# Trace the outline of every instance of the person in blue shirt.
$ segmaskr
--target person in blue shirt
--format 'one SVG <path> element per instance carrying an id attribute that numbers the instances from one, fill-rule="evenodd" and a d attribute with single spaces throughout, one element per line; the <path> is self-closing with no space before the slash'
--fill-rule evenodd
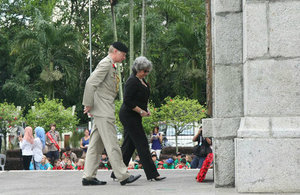
<path id="1" fill-rule="evenodd" d="M 161 133 L 159 133 L 159 128 L 160 127 L 156 126 L 153 131 L 152 134 L 150 142 L 152 143 L 151 148 L 151 152 L 155 151 L 157 156 L 157 159 L 160 159 L 160 155 L 162 148 L 162 140 L 163 138 Z"/>

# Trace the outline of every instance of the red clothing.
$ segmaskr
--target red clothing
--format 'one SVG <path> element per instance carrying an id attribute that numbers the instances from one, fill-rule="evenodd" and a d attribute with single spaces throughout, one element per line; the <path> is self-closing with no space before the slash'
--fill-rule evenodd
<path id="1" fill-rule="evenodd" d="M 67 165 L 65 168 L 65 170 L 73 170 L 74 169 L 72 165 Z"/>
<path id="2" fill-rule="evenodd" d="M 184 166 L 180 164 L 178 165 L 177 165 L 175 169 L 188 169 L 188 166 L 186 165 Z"/>
<path id="3" fill-rule="evenodd" d="M 54 165 L 53 170 L 62 170 L 63 169 L 62 166 L 57 166 L 59 167 L 55 166 Z"/>
<path id="4" fill-rule="evenodd" d="M 84 170 L 84 166 L 79 166 L 78 165 L 77 170 Z"/>

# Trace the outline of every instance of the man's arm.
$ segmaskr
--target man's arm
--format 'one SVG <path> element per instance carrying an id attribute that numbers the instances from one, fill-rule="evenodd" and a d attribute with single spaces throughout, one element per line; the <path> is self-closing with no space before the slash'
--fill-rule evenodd
<path id="1" fill-rule="evenodd" d="M 87 113 L 90 110 L 94 103 L 94 94 L 97 87 L 102 83 L 105 78 L 111 67 L 111 65 L 110 61 L 106 61 L 102 62 L 102 60 L 100 63 L 91 75 L 86 82 L 85 89 L 84 88 L 83 102 L 82 104 L 90 108 L 88 108 L 83 112 Z"/>

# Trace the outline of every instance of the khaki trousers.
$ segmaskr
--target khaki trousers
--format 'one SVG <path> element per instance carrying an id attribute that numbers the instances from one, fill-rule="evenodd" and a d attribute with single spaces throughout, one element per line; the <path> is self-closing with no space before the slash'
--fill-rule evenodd
<path id="1" fill-rule="evenodd" d="M 118 142 L 116 129 L 115 128 L 113 119 L 98 117 L 94 117 L 94 123 L 92 131 L 90 136 L 90 140 L 86 156 L 86 159 L 84 169 L 83 178 L 89 179 L 97 177 L 96 176 L 100 161 L 101 155 L 105 147 L 110 162 L 115 175 L 120 182 L 126 179 L 130 176 L 125 165 L 123 161 L 121 150 Z"/>

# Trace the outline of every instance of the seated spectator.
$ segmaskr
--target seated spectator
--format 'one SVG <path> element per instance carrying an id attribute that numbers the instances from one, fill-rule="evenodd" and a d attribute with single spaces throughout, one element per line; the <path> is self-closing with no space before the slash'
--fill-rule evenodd
<path id="1" fill-rule="evenodd" d="M 108 170 L 108 169 L 103 162 L 100 162 L 99 167 L 99 169 L 104 170 Z"/>
<path id="2" fill-rule="evenodd" d="M 165 169 L 163 165 L 164 165 L 164 162 L 163 161 L 159 161 L 157 169 Z"/>
<path id="3" fill-rule="evenodd" d="M 45 155 L 44 154 L 40 164 L 40 170 L 50 170 L 54 167 L 49 163 L 49 161 Z"/>
<path id="4" fill-rule="evenodd" d="M 64 158 L 62 158 L 61 161 L 61 165 L 63 169 L 67 166 L 67 164 L 68 158 L 66 157 Z"/>
<path id="5" fill-rule="evenodd" d="M 190 155 L 186 155 L 186 160 L 190 165 L 192 161 L 192 157 Z"/>
<path id="6" fill-rule="evenodd" d="M 142 163 L 139 161 L 138 164 L 135 165 L 135 169 L 143 169 Z"/>
<path id="7" fill-rule="evenodd" d="M 135 164 L 139 164 L 138 163 L 140 160 L 139 155 L 136 155 L 135 160 L 134 159 Z"/>
<path id="8" fill-rule="evenodd" d="M 66 153 L 65 151 L 62 155 L 62 159 L 67 158 L 65 157 L 71 158 L 69 159 L 73 162 L 75 162 L 77 158 L 77 155 L 73 152 L 72 151 L 68 145 L 66 148 Z"/>
<path id="9" fill-rule="evenodd" d="M 67 157 L 65 157 L 67 163 L 65 167 L 64 166 L 64 170 L 73 170 L 76 168 L 73 167 L 71 159 Z"/>
<path id="10" fill-rule="evenodd" d="M 171 158 L 170 158 L 166 160 L 166 164 L 165 162 L 163 166 L 165 169 L 174 169 L 174 160 Z"/>
<path id="11" fill-rule="evenodd" d="M 185 158 L 182 158 L 180 162 L 175 168 L 176 169 L 191 169 L 187 166 L 186 162 L 187 163 Z"/>
<path id="12" fill-rule="evenodd" d="M 132 161 L 131 161 L 128 166 L 128 169 L 134 169 L 135 165 L 136 164 Z"/>
<path id="13" fill-rule="evenodd" d="M 79 159 L 76 165 L 75 169 L 78 170 L 84 170 L 84 163 L 85 163 L 84 159 L 80 158 L 82 159 Z"/>
<path id="14" fill-rule="evenodd" d="M 107 164 L 109 159 L 108 158 L 106 152 L 103 152 L 101 155 L 100 163 L 101 162 L 105 164 Z"/>
<path id="15" fill-rule="evenodd" d="M 62 168 L 60 159 L 56 159 L 54 162 L 53 170 L 61 170 L 64 168 Z"/>
<path id="16" fill-rule="evenodd" d="M 174 162 L 174 164 L 175 168 L 178 164 L 179 162 L 180 164 L 180 161 L 182 157 L 182 156 L 181 152 L 177 152 L 176 154 L 176 158 Z"/>
<path id="17" fill-rule="evenodd" d="M 188 168 L 189 170 L 191 167 L 190 162 L 188 162 L 187 157 L 185 154 L 182 154 L 182 158 L 181 159 L 183 159 L 183 158 L 186 159 L 186 165 Z"/>
<path id="18" fill-rule="evenodd" d="M 158 165 L 158 162 L 156 153 L 152 153 L 151 157 L 152 155 L 152 159 L 157 169 Z"/>
<path id="19" fill-rule="evenodd" d="M 107 169 L 110 170 L 112 169 L 110 161 L 109 160 L 106 164 Z"/>

